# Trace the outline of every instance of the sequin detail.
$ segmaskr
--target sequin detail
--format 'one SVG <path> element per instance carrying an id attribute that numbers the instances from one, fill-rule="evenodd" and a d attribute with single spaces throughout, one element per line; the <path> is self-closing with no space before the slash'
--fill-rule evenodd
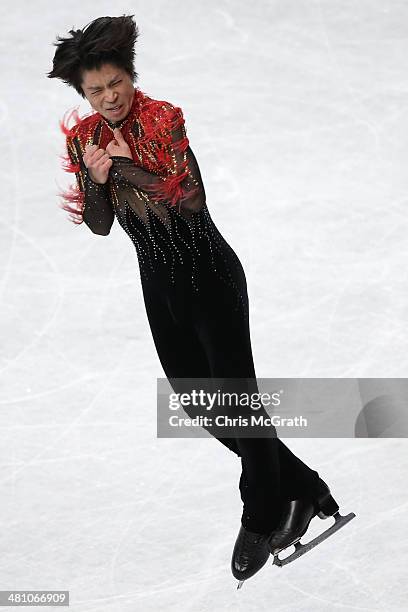
<path id="1" fill-rule="evenodd" d="M 125 206 L 115 212 L 118 222 L 131 239 L 136 249 L 142 281 L 160 284 L 164 280 L 174 287 L 180 278 L 190 277 L 192 291 L 198 296 L 200 291 L 208 292 L 212 285 L 210 276 L 215 275 L 229 291 L 235 294 L 235 310 L 241 309 L 247 315 L 247 296 L 242 293 L 240 280 L 236 278 L 237 270 L 242 269 L 238 257 L 219 232 L 212 219 L 205 203 L 199 211 L 191 213 L 188 217 L 172 207 L 168 211 L 169 222 L 165 222 L 145 203 L 146 220 L 137 214 L 127 200 Z"/>
<path id="2" fill-rule="evenodd" d="M 93 181 L 83 161 L 86 143 L 96 144 L 103 150 L 112 138 L 113 124 L 95 115 L 88 117 L 66 132 L 67 152 L 64 169 L 75 174 L 77 181 L 76 188 L 69 193 L 75 206 L 70 209 L 74 219 L 77 214 L 95 234 L 108 235 L 115 218 L 133 242 L 137 254 L 142 283 L 162 287 L 164 294 L 170 286 L 178 292 L 190 287 L 191 295 L 214 295 L 214 300 L 221 300 L 230 308 L 248 315 L 245 275 L 238 257 L 217 229 L 207 208 L 205 191 L 198 163 L 188 143 L 182 110 L 166 102 L 155 101 L 136 91 L 131 113 L 119 126 L 134 158 L 113 156 L 107 183 L 100 184 Z M 161 136 L 155 140 L 155 133 Z"/>

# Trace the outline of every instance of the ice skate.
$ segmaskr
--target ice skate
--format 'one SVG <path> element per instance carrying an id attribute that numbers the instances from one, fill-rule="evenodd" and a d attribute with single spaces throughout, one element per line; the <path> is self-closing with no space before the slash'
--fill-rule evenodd
<path id="1" fill-rule="evenodd" d="M 261 534 L 249 531 L 242 524 L 234 547 L 231 564 L 232 575 L 239 580 L 237 589 L 241 588 L 244 581 L 251 577 L 263 567 L 269 558 L 270 552 L 268 544 L 269 534 Z"/>
<path id="2" fill-rule="evenodd" d="M 282 518 L 277 528 L 272 532 L 268 543 L 270 552 L 274 557 L 273 564 L 281 567 L 293 561 L 304 554 L 323 541 L 355 517 L 354 512 L 343 516 L 339 512 L 339 506 L 330 493 L 330 489 L 323 480 L 319 478 L 319 491 L 316 498 L 302 498 L 286 502 L 284 505 Z M 323 519 L 333 516 L 336 521 L 333 525 L 310 541 L 305 544 L 298 542 L 306 532 L 312 519 L 316 515 Z M 295 552 L 283 559 L 279 559 L 278 553 L 285 549 L 295 544 Z"/>

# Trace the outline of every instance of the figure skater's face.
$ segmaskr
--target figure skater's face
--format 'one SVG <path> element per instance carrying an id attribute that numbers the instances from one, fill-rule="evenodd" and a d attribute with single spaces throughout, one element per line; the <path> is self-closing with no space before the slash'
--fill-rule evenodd
<path id="1" fill-rule="evenodd" d="M 117 122 L 125 118 L 131 109 L 134 93 L 134 86 L 131 78 L 127 72 L 120 68 L 112 64 L 107 63 L 102 65 L 100 69 L 84 70 L 82 77 L 82 88 L 84 93 L 92 108 L 108 120 L 113 122 Z M 116 111 L 113 107 L 119 107 Z"/>

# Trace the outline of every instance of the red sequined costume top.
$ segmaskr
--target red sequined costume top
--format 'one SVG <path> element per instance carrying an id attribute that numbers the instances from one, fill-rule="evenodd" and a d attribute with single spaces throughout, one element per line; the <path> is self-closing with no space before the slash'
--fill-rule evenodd
<path id="1" fill-rule="evenodd" d="M 61 207 L 70 213 L 72 222 L 84 223 L 96 234 L 109 235 L 115 217 L 134 243 L 137 252 L 144 289 L 159 283 L 163 291 L 169 285 L 187 290 L 186 279 L 196 293 L 202 288 L 208 289 L 208 283 L 214 288 L 214 277 L 234 298 L 234 308 L 245 308 L 245 288 L 239 286 L 243 280 L 241 265 L 235 253 L 214 225 L 206 205 L 206 196 L 198 164 L 187 137 L 182 109 L 168 102 L 152 99 L 136 87 L 131 109 L 125 118 L 117 122 L 111 122 L 95 111 L 80 118 L 76 109 L 65 114 L 59 125 L 66 137 L 67 152 L 63 158 L 63 169 L 76 175 L 76 184 L 60 194 L 65 200 Z M 113 129 L 119 127 L 131 151 L 133 159 L 113 155 L 107 184 L 100 184 L 93 182 L 83 161 L 83 156 L 87 142 L 104 149 L 113 138 Z M 71 118 L 75 119 L 75 124 L 69 128 Z"/>

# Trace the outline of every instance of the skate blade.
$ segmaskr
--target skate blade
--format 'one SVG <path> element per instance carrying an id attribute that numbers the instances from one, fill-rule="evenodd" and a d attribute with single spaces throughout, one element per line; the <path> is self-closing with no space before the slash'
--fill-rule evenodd
<path id="1" fill-rule="evenodd" d="M 279 559 L 278 555 L 274 555 L 273 565 L 281 567 L 295 560 L 322 542 L 345 525 L 355 517 L 355 513 L 350 513 L 344 516 L 336 512 L 333 516 L 335 519 L 335 523 L 329 528 L 305 544 L 301 544 L 299 541 L 294 544 L 295 548 L 295 552 L 283 559 Z"/>

